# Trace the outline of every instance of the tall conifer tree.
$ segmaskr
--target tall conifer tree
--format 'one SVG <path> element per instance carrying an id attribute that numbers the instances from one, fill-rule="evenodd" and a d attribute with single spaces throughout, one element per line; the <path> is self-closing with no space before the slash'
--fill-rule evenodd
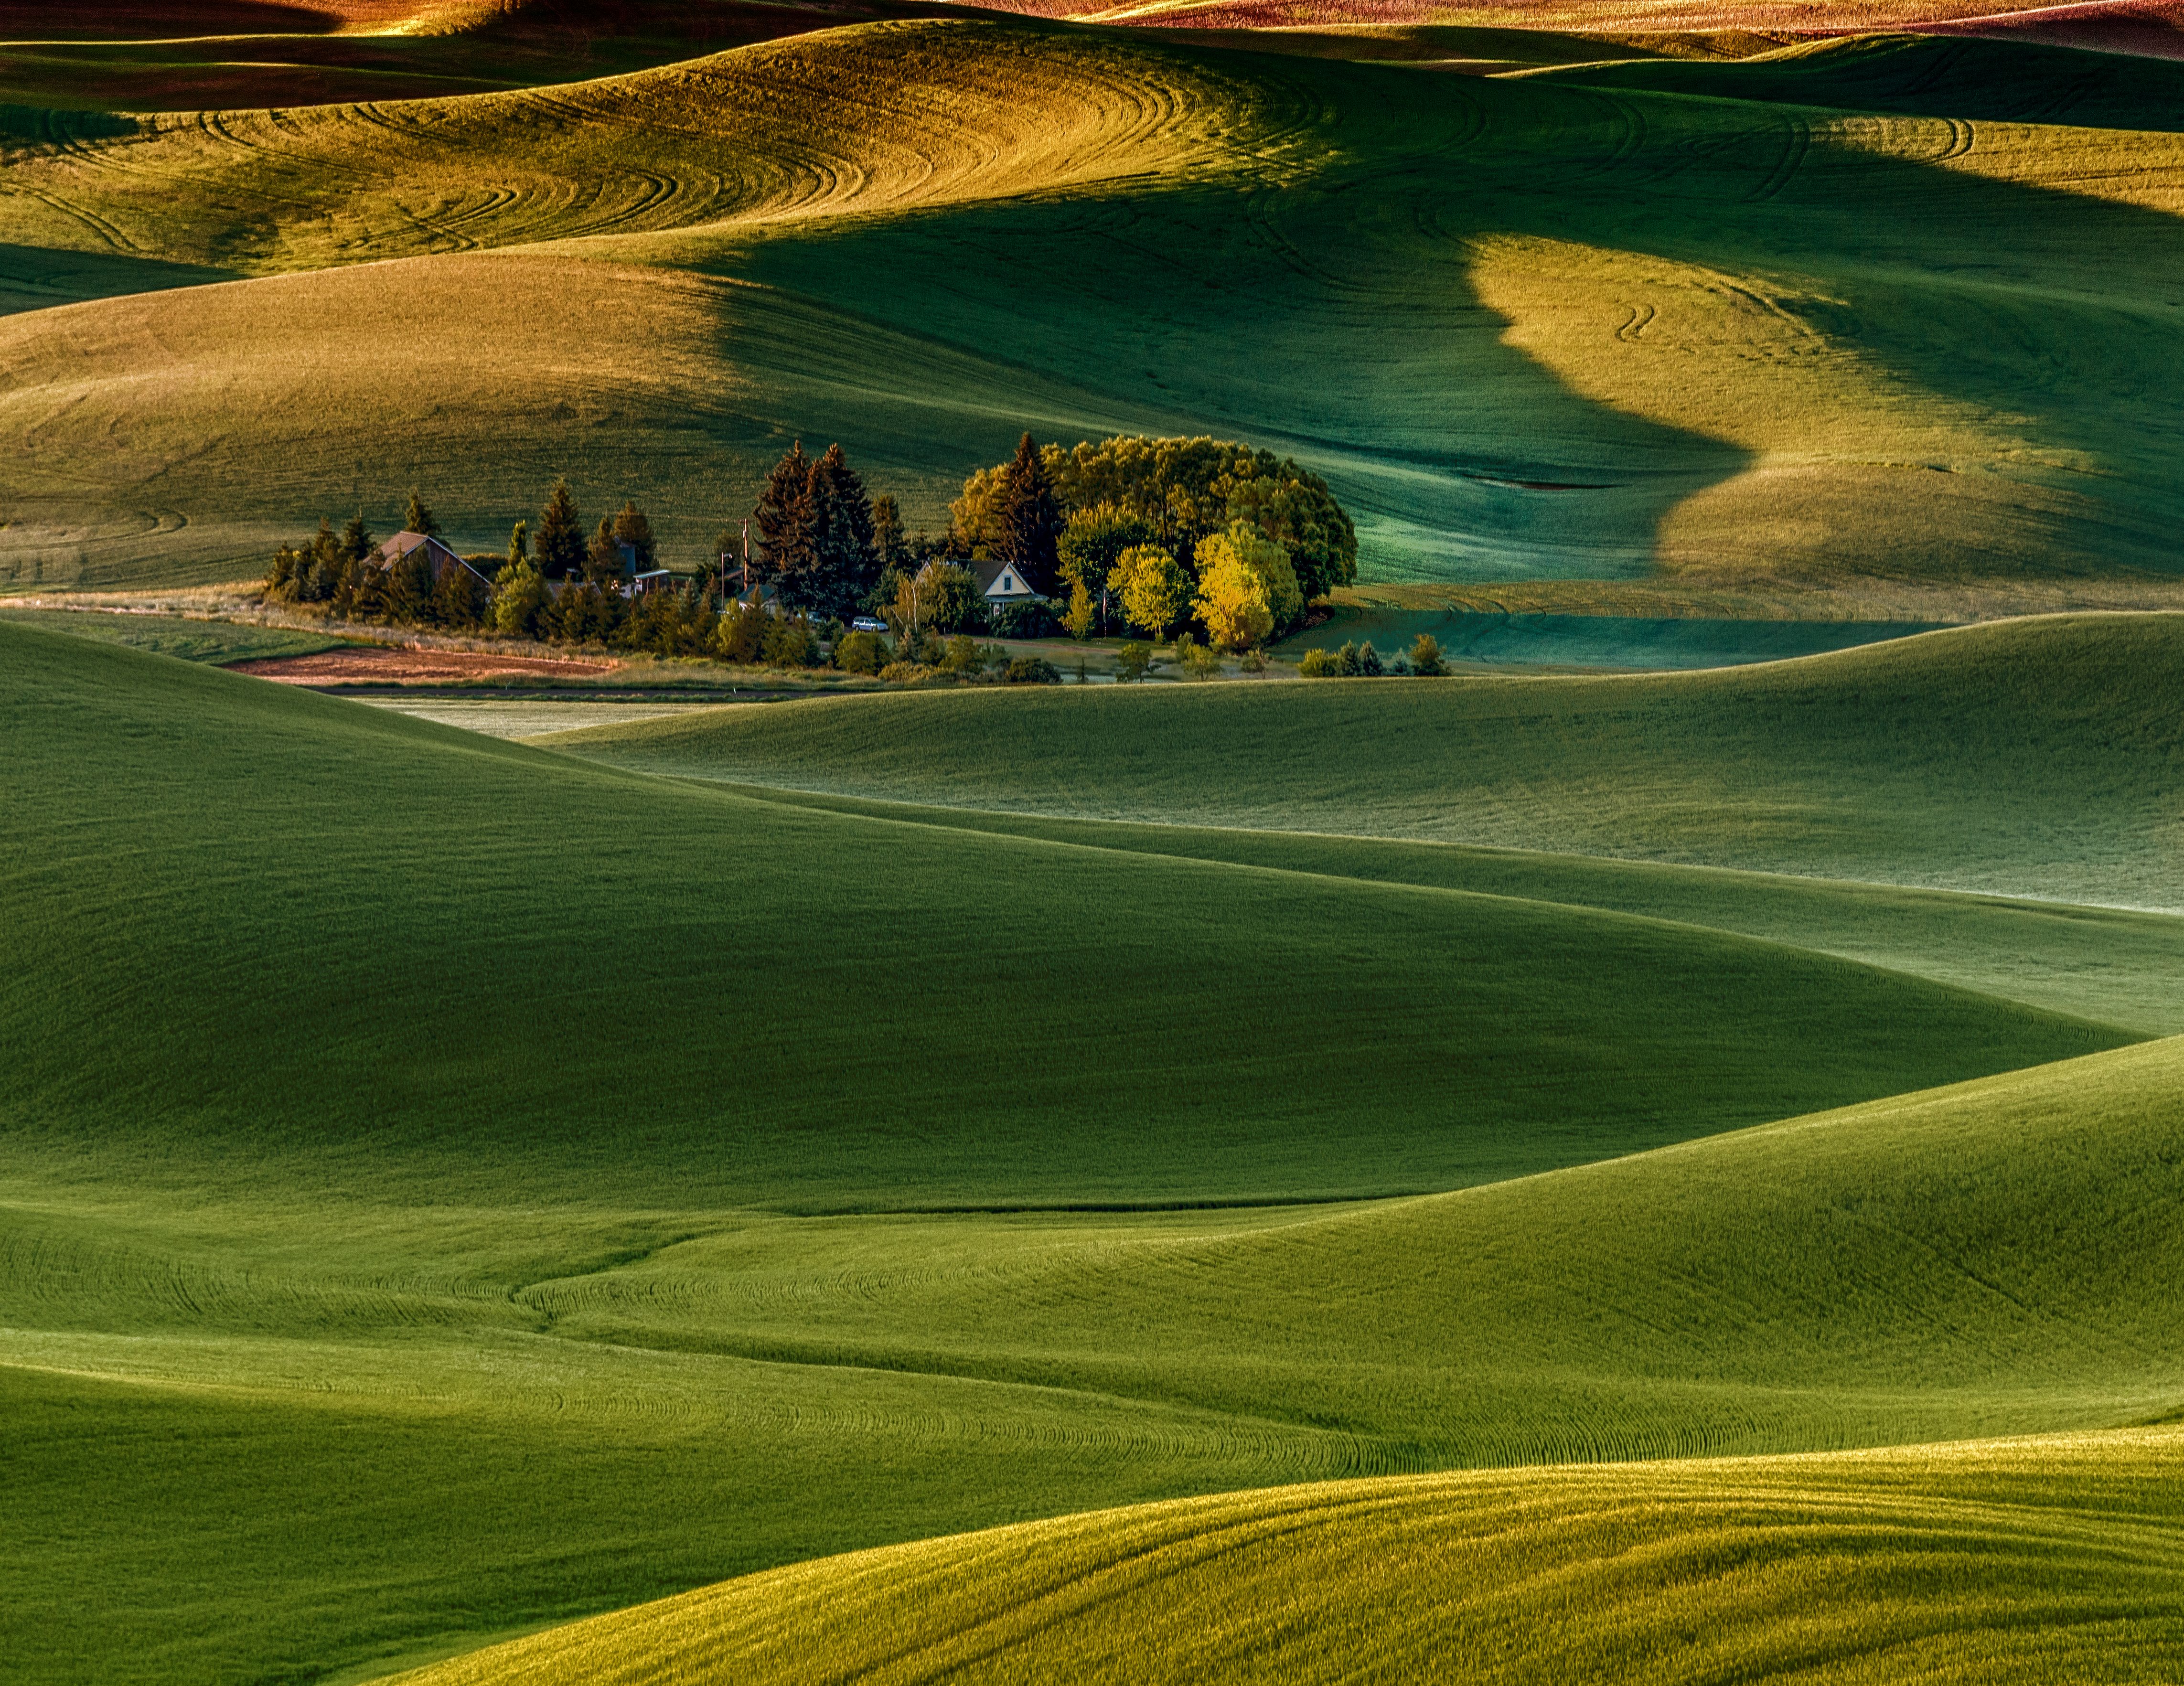
<path id="1" fill-rule="evenodd" d="M 800 593 L 805 606 L 825 615 L 850 615 L 877 581 L 873 511 L 861 479 L 849 465 L 841 446 L 835 442 L 811 468 L 811 489 L 813 560 L 810 581 Z"/>
<path id="2" fill-rule="evenodd" d="M 566 478 L 556 479 L 542 514 L 534 542 L 534 551 L 542 576 L 549 580 L 567 577 L 582 570 L 586 548 L 579 511 Z"/>
<path id="3" fill-rule="evenodd" d="M 812 548 L 811 498 L 811 461 L 802 450 L 800 439 L 770 472 L 752 515 L 759 541 L 758 554 L 754 559 L 754 583 L 780 581 L 783 576 L 808 567 Z"/>
<path id="4" fill-rule="evenodd" d="M 614 522 L 614 535 L 617 541 L 632 548 L 635 554 L 635 570 L 639 572 L 649 571 L 656 566 L 656 542 L 648 515 L 631 499 L 627 501 Z"/>
<path id="5" fill-rule="evenodd" d="M 402 530 L 427 537 L 437 537 L 443 530 L 429 508 L 424 503 L 419 492 L 414 487 L 410 494 Z"/>
<path id="6" fill-rule="evenodd" d="M 1058 578 L 1056 548 L 1065 522 L 1062 511 L 1041 452 L 1030 434 L 1026 431 L 1006 472 L 996 511 L 998 531 L 996 548 L 1001 559 L 1016 565 L 1035 591 L 1051 595 Z"/>

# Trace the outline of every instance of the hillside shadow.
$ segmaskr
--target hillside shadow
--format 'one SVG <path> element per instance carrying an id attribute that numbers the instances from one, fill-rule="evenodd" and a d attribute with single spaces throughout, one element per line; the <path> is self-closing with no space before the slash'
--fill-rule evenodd
<path id="1" fill-rule="evenodd" d="M 2158 319 L 2184 259 L 2184 224 L 2157 212 L 1948 168 L 1951 150 L 1980 143 L 1974 125 L 1936 120 L 1896 136 L 1931 156 L 1892 157 L 1827 131 L 1823 113 L 1747 102 L 1691 100 L 1540 81 L 1487 82 L 1393 68 L 1200 52 L 1251 90 L 1257 120 L 1296 137 L 1223 180 L 1146 181 L 748 233 L 719 266 L 826 306 L 840 326 L 825 387 L 875 386 L 883 371 L 856 368 L 858 327 L 948 347 L 984 370 L 983 448 L 998 454 L 1021 425 L 1060 438 L 1076 419 L 1030 402 L 1056 382 L 1105 399 L 1086 431 L 1127 415 L 1134 425 L 1234 435 L 1293 451 L 1327 472 L 1380 544 L 1377 578 L 1619 577 L 1652 570 L 1670 514 L 1747 473 L 1761 459 L 1747 443 L 1672 422 L 1674 393 L 1641 415 L 1579 389 L 1518 346 L 1471 274 L 1479 251 L 1510 236 L 1666 259 L 1736 278 L 1752 309 L 1797 320 L 1810 342 L 1856 355 L 1862 387 L 1842 402 L 1894 406 L 1891 415 L 1995 417 L 2007 461 L 1811 466 L 1798 514 L 1835 567 L 1895 572 L 2168 567 L 2168 535 L 2184 510 L 2164 453 L 2184 347 Z M 796 357 L 764 352 L 784 415 L 807 397 Z M 1736 381 L 1725 363 L 1658 367 L 1684 381 Z M 933 394 L 959 438 L 971 394 Z M 1761 416 L 1787 448 L 1802 443 L 1791 420 Z M 1598 331 L 1617 331 L 1609 300 Z"/>

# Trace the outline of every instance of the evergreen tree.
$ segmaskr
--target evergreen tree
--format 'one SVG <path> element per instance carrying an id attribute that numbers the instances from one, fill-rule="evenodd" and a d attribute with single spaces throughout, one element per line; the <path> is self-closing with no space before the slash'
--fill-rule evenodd
<path id="1" fill-rule="evenodd" d="M 410 494 L 402 530 L 428 537 L 440 536 L 442 529 L 428 507 L 424 504 L 418 491 L 413 487 Z"/>
<path id="2" fill-rule="evenodd" d="M 1057 576 L 1057 545 L 1064 524 L 1062 510 L 1042 453 L 1029 433 L 1026 431 L 1005 475 L 994 515 L 996 529 L 994 549 L 1000 559 L 1015 565 L 1034 590 L 1050 596 L 1055 592 Z"/>
<path id="3" fill-rule="evenodd" d="M 588 548 L 582 572 L 587 581 L 603 586 L 616 583 L 624 578 L 627 571 L 624 552 L 616 536 L 616 523 L 614 518 L 603 516 Z"/>
<path id="4" fill-rule="evenodd" d="M 377 548 L 360 509 L 345 525 L 339 541 L 340 554 L 344 560 L 360 563 Z"/>
<path id="5" fill-rule="evenodd" d="M 872 506 L 861 479 L 849 464 L 838 442 L 811 466 L 808 501 L 811 536 L 811 564 L 806 575 L 784 581 L 784 593 L 800 606 L 831 616 L 852 614 L 878 578 Z"/>
<path id="6" fill-rule="evenodd" d="M 579 512 L 566 478 L 557 478 L 542 514 L 535 541 L 535 552 L 540 572 L 548 580 L 569 577 L 582 570 L 586 548 Z"/>
<path id="7" fill-rule="evenodd" d="M 446 569 L 433 588 L 431 601 L 431 616 L 437 624 L 455 630 L 466 631 L 477 627 L 485 614 L 489 602 L 488 587 L 469 566 L 453 565 Z"/>
<path id="8" fill-rule="evenodd" d="M 872 510 L 874 550 L 878 566 L 881 573 L 899 564 L 906 535 L 896 499 L 892 494 L 883 494 L 872 499 Z"/>
<path id="9" fill-rule="evenodd" d="M 614 536 L 619 543 L 632 547 L 635 554 L 634 570 L 638 572 L 650 571 L 656 567 L 656 542 L 648 517 L 632 500 L 627 500 L 614 522 Z"/>
<path id="10" fill-rule="evenodd" d="M 525 563 L 529 556 L 527 524 L 520 520 L 514 523 L 507 554 L 507 563 L 511 565 Z"/>
<path id="11" fill-rule="evenodd" d="M 753 585 L 781 579 L 783 575 L 808 567 L 812 547 L 810 498 L 812 466 L 799 440 L 771 471 L 752 515 L 760 543 L 753 563 Z"/>

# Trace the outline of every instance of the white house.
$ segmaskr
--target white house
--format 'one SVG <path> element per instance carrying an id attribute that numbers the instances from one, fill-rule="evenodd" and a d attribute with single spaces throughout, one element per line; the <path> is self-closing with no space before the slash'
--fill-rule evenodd
<path id="1" fill-rule="evenodd" d="M 1038 598 L 1043 595 L 1032 588 L 1015 563 L 992 561 L 976 564 L 976 576 L 989 610 L 997 609 Z"/>

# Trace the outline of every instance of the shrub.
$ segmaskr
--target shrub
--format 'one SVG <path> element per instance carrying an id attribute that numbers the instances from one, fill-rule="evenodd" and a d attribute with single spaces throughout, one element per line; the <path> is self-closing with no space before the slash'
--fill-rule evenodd
<path id="1" fill-rule="evenodd" d="M 858 631 L 844 634 L 833 646 L 833 659 L 834 666 L 845 672 L 877 676 L 889 663 L 889 653 L 884 640 L 877 633 Z"/>
<path id="2" fill-rule="evenodd" d="M 469 630 L 479 626 L 489 605 L 489 587 L 470 565 L 448 566 L 434 587 L 429 605 L 431 617 L 436 624 L 454 630 Z"/>
<path id="3" fill-rule="evenodd" d="M 928 670 L 913 662 L 898 660 L 890 663 L 881 669 L 878 676 L 883 682 L 891 683 L 905 683 L 928 674 Z"/>
<path id="4" fill-rule="evenodd" d="M 723 659 L 734 664 L 748 665 L 756 664 L 763 654 L 765 637 L 771 619 L 762 609 L 750 604 L 732 603 L 723 610 L 713 639 L 714 648 Z"/>
<path id="5" fill-rule="evenodd" d="M 775 618 L 764 633 L 762 654 L 767 665 L 780 668 L 806 667 L 817 664 L 817 645 L 809 620 L 803 616 Z"/>
<path id="6" fill-rule="evenodd" d="M 992 615 L 993 629 L 999 637 L 1022 639 L 1056 637 L 1065 629 L 1052 604 L 1045 599 L 1034 599 L 1001 608 Z"/>
<path id="7" fill-rule="evenodd" d="M 1446 674 L 1447 670 L 1437 640 L 1429 634 L 1421 634 L 1415 641 L 1409 654 L 1409 665 L 1412 672 L 1419 676 L 1439 676 Z"/>
<path id="8" fill-rule="evenodd" d="M 1299 665 L 1300 674 L 1306 677 L 1339 676 L 1345 671 L 1340 654 L 1322 648 L 1315 648 L 1306 653 Z"/>
<path id="9" fill-rule="evenodd" d="M 1200 645 L 1185 634 L 1178 637 L 1175 648 L 1176 659 L 1185 676 L 1191 679 L 1207 679 L 1217 676 L 1223 669 L 1219 653 L 1210 645 Z"/>
<path id="10" fill-rule="evenodd" d="M 983 629 L 987 609 L 976 578 L 969 569 L 952 562 L 928 562 L 913 578 L 905 576 L 898 586 L 897 597 L 888 612 L 899 627 L 911 626 L 914 609 L 916 624 L 945 634 Z"/>
<path id="11" fill-rule="evenodd" d="M 1239 664 L 1240 671 L 1255 674 L 1264 672 L 1268 665 L 1268 657 L 1262 647 L 1254 646 L 1243 655 Z"/>
<path id="12" fill-rule="evenodd" d="M 554 601 L 545 615 L 549 635 L 566 643 L 604 642 L 621 625 L 625 599 L 588 581 L 567 586 Z"/>
<path id="13" fill-rule="evenodd" d="M 939 665 L 943 671 L 956 674 L 974 675 L 983 671 L 988 665 L 987 654 L 968 636 L 960 634 L 948 638 L 945 653 Z"/>
<path id="14" fill-rule="evenodd" d="M 1002 682 L 1008 684 L 1059 684 L 1061 675 L 1053 663 L 1043 659 L 1028 656 L 1018 656 L 1010 659 L 1002 671 Z"/>
<path id="15" fill-rule="evenodd" d="M 1116 673 L 1118 682 L 1136 682 L 1144 680 L 1151 665 L 1153 646 L 1141 640 L 1124 643 L 1117 651 Z"/>

